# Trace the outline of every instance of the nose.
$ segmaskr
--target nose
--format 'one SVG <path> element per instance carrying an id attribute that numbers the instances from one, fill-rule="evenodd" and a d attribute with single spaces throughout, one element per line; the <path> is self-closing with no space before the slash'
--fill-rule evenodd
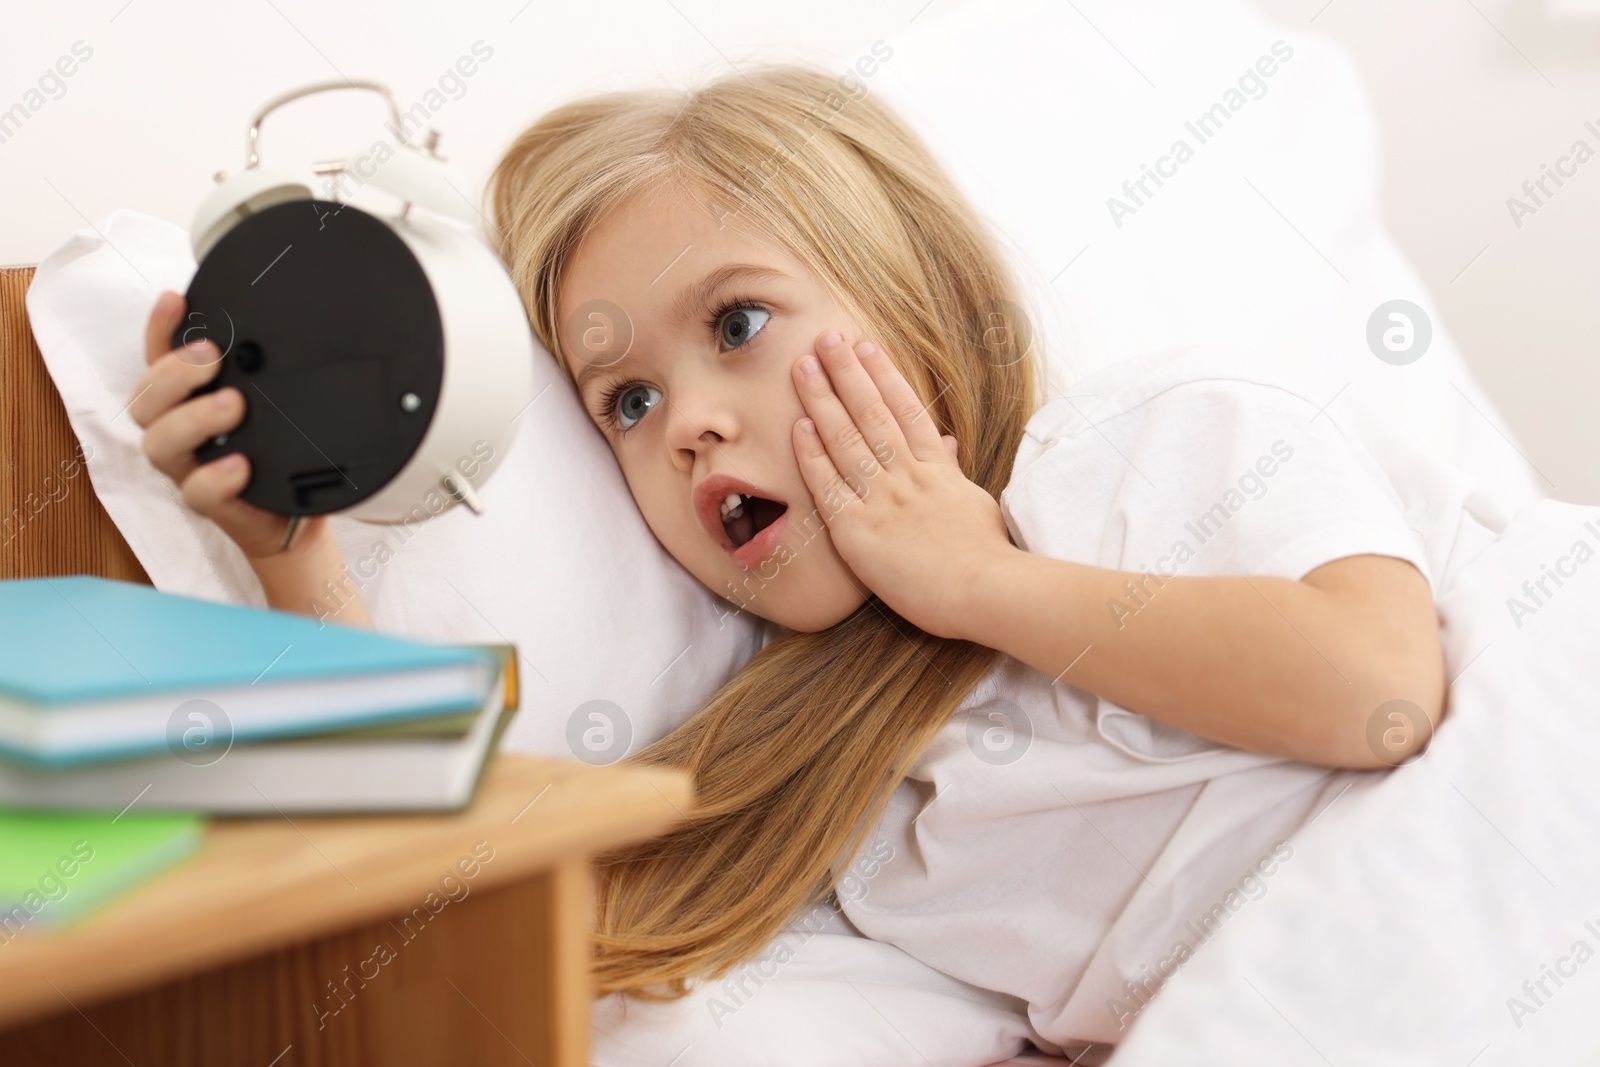
<path id="1" fill-rule="evenodd" d="M 669 384 L 671 390 L 664 399 L 667 419 L 666 439 L 674 464 L 685 473 L 692 473 L 697 457 L 734 439 L 738 435 L 739 418 L 731 400 L 709 382 L 702 380 L 682 380 Z"/>

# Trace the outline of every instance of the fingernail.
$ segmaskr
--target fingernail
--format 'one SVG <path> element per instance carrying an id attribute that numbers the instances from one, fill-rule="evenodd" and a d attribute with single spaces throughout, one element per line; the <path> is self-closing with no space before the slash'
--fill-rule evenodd
<path id="1" fill-rule="evenodd" d="M 866 342 L 857 347 L 857 356 L 867 357 L 875 354 L 878 350 L 876 346 L 870 342 Z"/>
<path id="2" fill-rule="evenodd" d="M 841 332 L 836 331 L 829 331 L 820 338 L 820 343 L 826 347 L 835 347 L 841 344 L 843 340 Z"/>
<path id="3" fill-rule="evenodd" d="M 802 360 L 800 366 L 804 374 L 814 374 L 820 371 L 820 362 L 813 356 L 807 356 Z"/>
<path id="4" fill-rule="evenodd" d="M 233 400 L 229 389 L 221 389 L 216 391 L 212 394 L 214 406 L 219 409 L 227 408 L 233 405 Z"/>
<path id="5" fill-rule="evenodd" d="M 803 433 L 812 434 L 816 434 L 816 428 L 813 420 L 809 419 L 803 419 L 799 425 Z"/>

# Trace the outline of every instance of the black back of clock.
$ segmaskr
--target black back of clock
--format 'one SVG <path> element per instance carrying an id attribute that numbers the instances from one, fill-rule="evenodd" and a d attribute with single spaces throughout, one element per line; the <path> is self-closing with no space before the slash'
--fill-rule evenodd
<path id="1" fill-rule="evenodd" d="M 174 347 L 209 339 L 223 354 L 219 374 L 194 395 L 233 385 L 245 396 L 246 414 L 234 432 L 203 444 L 195 453 L 201 464 L 237 451 L 249 457 L 252 474 L 240 498 L 281 515 L 318 515 L 349 508 L 376 494 L 400 472 L 416 451 L 436 410 L 443 377 L 443 335 L 436 300 L 418 259 L 386 223 L 351 205 L 313 199 L 276 204 L 242 220 L 220 239 L 200 263 L 187 292 L 187 315 L 171 340 Z"/>

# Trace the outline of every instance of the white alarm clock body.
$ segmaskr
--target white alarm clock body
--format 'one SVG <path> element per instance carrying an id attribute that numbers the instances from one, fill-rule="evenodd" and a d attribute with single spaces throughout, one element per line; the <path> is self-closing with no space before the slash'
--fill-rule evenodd
<path id="1" fill-rule="evenodd" d="M 415 522 L 460 502 L 480 512 L 478 492 L 508 450 L 522 413 L 532 401 L 534 342 L 524 306 L 502 263 L 474 230 L 478 212 L 462 191 L 469 184 L 432 151 L 438 136 L 432 132 L 425 148 L 402 144 L 360 179 L 401 199 L 403 207 L 393 216 L 375 215 L 403 241 L 421 268 L 434 295 L 443 338 L 442 380 L 433 416 L 408 462 L 387 483 L 341 514 L 374 523 Z M 386 96 L 396 129 L 402 129 L 393 93 L 379 83 L 338 81 L 311 85 L 281 95 L 262 107 L 251 122 L 246 168 L 236 176 L 218 175 L 218 184 L 198 207 L 191 228 L 191 243 L 198 262 L 233 227 L 255 213 L 288 201 L 316 199 L 309 186 L 289 176 L 260 168 L 257 150 L 261 120 L 275 108 L 309 93 L 348 88 L 372 89 Z M 341 160 L 318 168 L 339 175 L 347 163 Z M 292 537 L 295 516 L 285 539 Z"/>

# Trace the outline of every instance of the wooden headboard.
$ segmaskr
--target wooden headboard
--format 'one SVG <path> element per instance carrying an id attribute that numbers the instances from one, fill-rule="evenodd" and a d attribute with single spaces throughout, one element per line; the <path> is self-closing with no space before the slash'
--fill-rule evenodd
<path id="1" fill-rule="evenodd" d="M 149 584 L 150 580 L 95 495 L 74 434 L 59 395 L 43 361 L 28 321 L 24 297 L 34 273 L 33 267 L 0 267 L 0 579 L 78 574 L 93 574 Z"/>

